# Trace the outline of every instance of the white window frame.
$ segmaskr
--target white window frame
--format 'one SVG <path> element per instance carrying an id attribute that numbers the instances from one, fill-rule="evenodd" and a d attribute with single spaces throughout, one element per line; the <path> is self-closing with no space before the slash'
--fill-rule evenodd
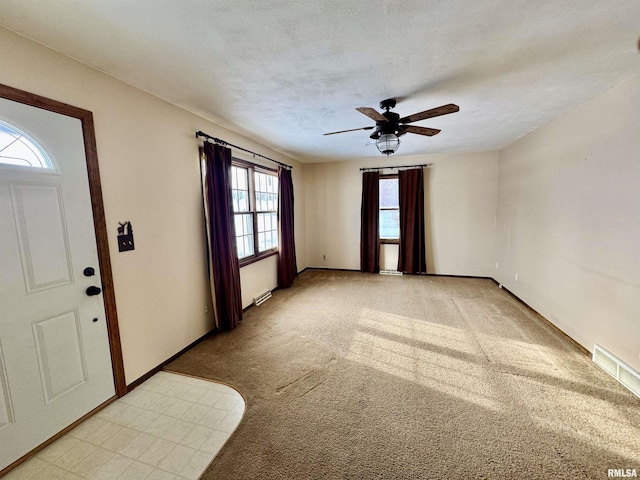
<path id="1" fill-rule="evenodd" d="M 278 190 L 277 186 L 278 178 L 276 170 L 239 159 L 232 158 L 232 167 L 246 169 L 248 173 L 248 209 L 244 211 L 236 211 L 234 205 L 234 222 L 237 215 L 251 215 L 251 222 L 252 228 L 251 233 L 247 234 L 244 230 L 239 236 L 236 231 L 236 241 L 242 237 L 244 242 L 246 236 L 250 235 L 253 242 L 253 253 L 238 258 L 241 267 L 263 259 L 278 253 L 279 238 L 278 233 Z M 270 227 L 269 232 L 275 232 L 276 237 L 275 239 L 276 243 L 273 247 L 260 251 L 260 233 L 264 233 L 259 228 L 259 217 L 262 216 L 263 220 L 268 213 L 270 217 Z M 274 177 L 276 187 L 274 192 L 268 192 L 256 191 L 256 173 Z M 263 209 L 259 208 L 261 203 L 257 199 L 257 193 L 275 193 L 275 198 L 271 203 L 271 208 Z"/>

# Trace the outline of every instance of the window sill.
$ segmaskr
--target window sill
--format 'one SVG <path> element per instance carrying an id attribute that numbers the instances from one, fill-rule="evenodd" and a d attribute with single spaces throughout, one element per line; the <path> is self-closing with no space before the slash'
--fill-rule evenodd
<path id="1" fill-rule="evenodd" d="M 380 239 L 380 244 L 393 244 L 397 245 L 399 244 L 399 240 L 397 239 Z"/>
<path id="2" fill-rule="evenodd" d="M 257 255 L 245 258 L 239 260 L 239 267 L 241 268 L 248 265 L 252 264 L 267 258 L 278 254 L 278 248 L 271 250 L 263 252 Z"/>

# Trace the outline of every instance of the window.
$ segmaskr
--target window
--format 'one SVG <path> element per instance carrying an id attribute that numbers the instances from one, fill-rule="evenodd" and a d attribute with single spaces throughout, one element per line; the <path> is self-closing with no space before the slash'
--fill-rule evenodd
<path id="1" fill-rule="evenodd" d="M 238 258 L 241 259 L 250 256 L 254 254 L 254 241 L 253 216 L 250 207 L 250 199 L 249 195 L 250 191 L 249 182 L 249 169 L 232 166 L 232 195 L 234 212 L 235 230 Z"/>
<path id="2" fill-rule="evenodd" d="M 232 193 L 235 223 L 235 230 L 238 256 L 242 265 L 275 253 L 278 246 L 278 221 L 277 217 L 278 199 L 278 178 L 274 171 L 234 159 L 232 167 Z"/>
<path id="3" fill-rule="evenodd" d="M 382 243 L 397 243 L 399 239 L 399 201 L 398 176 L 386 176 L 379 179 L 379 237 Z"/>
<path id="4" fill-rule="evenodd" d="M 43 149 L 32 139 L 27 135 L 16 128 L 4 122 L 0 121 L 0 164 L 24 167 L 30 167 L 42 169 L 53 169 L 53 164 Z"/>
<path id="5" fill-rule="evenodd" d="M 256 172 L 254 173 L 255 183 L 255 190 L 257 221 L 258 226 L 257 230 L 258 234 L 258 253 L 277 248 L 278 244 L 278 226 L 277 222 L 278 190 L 277 185 L 278 179 L 275 175 Z"/>

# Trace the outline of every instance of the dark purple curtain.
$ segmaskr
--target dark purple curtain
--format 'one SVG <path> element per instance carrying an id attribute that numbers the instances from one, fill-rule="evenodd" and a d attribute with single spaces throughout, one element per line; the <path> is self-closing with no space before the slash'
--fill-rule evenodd
<path id="1" fill-rule="evenodd" d="M 363 173 L 362 199 L 361 208 L 361 229 L 360 268 L 362 272 L 379 273 L 379 254 L 380 250 L 379 235 L 379 171 Z"/>
<path id="2" fill-rule="evenodd" d="M 297 267 L 295 247 L 294 228 L 294 195 L 292 177 L 292 173 L 290 169 L 278 167 L 278 187 L 279 209 L 278 213 L 279 221 L 279 248 L 278 271 L 278 286 L 282 288 L 291 287 L 297 274 Z"/>
<path id="3" fill-rule="evenodd" d="M 398 263 L 397 271 L 409 273 L 426 273 L 426 258 L 424 212 L 424 177 L 422 168 L 399 171 L 399 197 L 400 233 Z"/>
<path id="4" fill-rule="evenodd" d="M 204 142 L 204 183 L 205 209 L 207 220 L 210 277 L 213 281 L 212 292 L 217 325 L 220 330 L 230 330 L 236 327 L 242 319 L 242 308 L 240 284 L 239 264 L 237 255 L 231 185 L 231 150 L 220 145 Z"/>

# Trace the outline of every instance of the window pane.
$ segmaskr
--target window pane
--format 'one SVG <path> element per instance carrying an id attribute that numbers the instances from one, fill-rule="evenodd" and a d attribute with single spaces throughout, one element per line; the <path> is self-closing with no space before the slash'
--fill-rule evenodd
<path id="1" fill-rule="evenodd" d="M 253 242 L 253 225 L 252 214 L 236 214 L 234 217 L 234 223 L 236 239 L 236 243 L 238 258 L 244 258 L 248 256 L 253 255 L 254 251 Z"/>
<path id="2" fill-rule="evenodd" d="M 0 121 L 0 164 L 17 165 L 31 167 L 52 169 L 53 166 L 49 158 L 42 148 L 32 139 L 16 128 L 6 123 Z"/>
<path id="3" fill-rule="evenodd" d="M 233 211 L 236 212 L 238 211 L 237 204 L 237 192 L 236 190 L 232 190 L 232 203 Z"/>
<path id="4" fill-rule="evenodd" d="M 268 229 L 268 228 L 265 221 L 266 214 L 262 213 L 258 213 L 260 214 L 257 214 L 258 220 L 258 230 L 259 232 L 263 232 Z"/>
<path id="5" fill-rule="evenodd" d="M 399 210 L 380 210 L 380 239 L 399 239 Z"/>
<path id="6" fill-rule="evenodd" d="M 233 166 L 232 167 L 232 181 L 231 183 L 232 189 L 237 189 L 238 184 L 237 179 L 238 168 Z"/>
<path id="7" fill-rule="evenodd" d="M 278 205 L 277 194 L 277 187 L 278 181 L 277 176 L 260 172 L 255 172 L 255 188 L 256 210 L 261 212 L 274 211 L 276 210 Z"/>
<path id="8" fill-rule="evenodd" d="M 392 178 L 390 179 L 381 179 L 379 184 L 380 188 L 380 208 L 399 208 L 398 178 Z"/>
<path id="9" fill-rule="evenodd" d="M 238 169 L 239 171 L 237 183 L 237 188 L 243 190 L 248 190 L 248 170 L 244 168 L 240 168 L 242 169 Z"/>
<path id="10" fill-rule="evenodd" d="M 232 166 L 232 177 L 231 179 L 232 187 L 233 207 L 235 212 L 247 212 L 250 210 L 248 184 L 247 180 L 248 178 L 248 169 L 236 166 Z"/>
<path id="11" fill-rule="evenodd" d="M 244 212 L 249 211 L 248 198 L 247 199 L 248 196 L 246 191 L 239 190 L 237 191 L 238 203 L 238 207 L 237 211 L 241 211 Z"/>
<path id="12" fill-rule="evenodd" d="M 235 226 L 234 224 L 235 229 L 235 233 L 236 237 L 243 235 L 243 216 L 241 215 L 236 214 L 235 216 L 234 214 L 234 220 Z"/>
<path id="13" fill-rule="evenodd" d="M 245 241 L 245 256 L 253 255 L 254 253 L 254 244 L 253 235 L 248 235 L 244 237 Z"/>
<path id="14" fill-rule="evenodd" d="M 244 216 L 243 214 L 244 220 L 244 233 L 247 234 L 253 234 L 253 219 L 251 214 L 245 214 Z"/>
<path id="15" fill-rule="evenodd" d="M 277 214 L 269 212 L 270 213 L 262 213 L 258 214 L 259 246 L 258 245 L 259 253 L 277 247 Z"/>

